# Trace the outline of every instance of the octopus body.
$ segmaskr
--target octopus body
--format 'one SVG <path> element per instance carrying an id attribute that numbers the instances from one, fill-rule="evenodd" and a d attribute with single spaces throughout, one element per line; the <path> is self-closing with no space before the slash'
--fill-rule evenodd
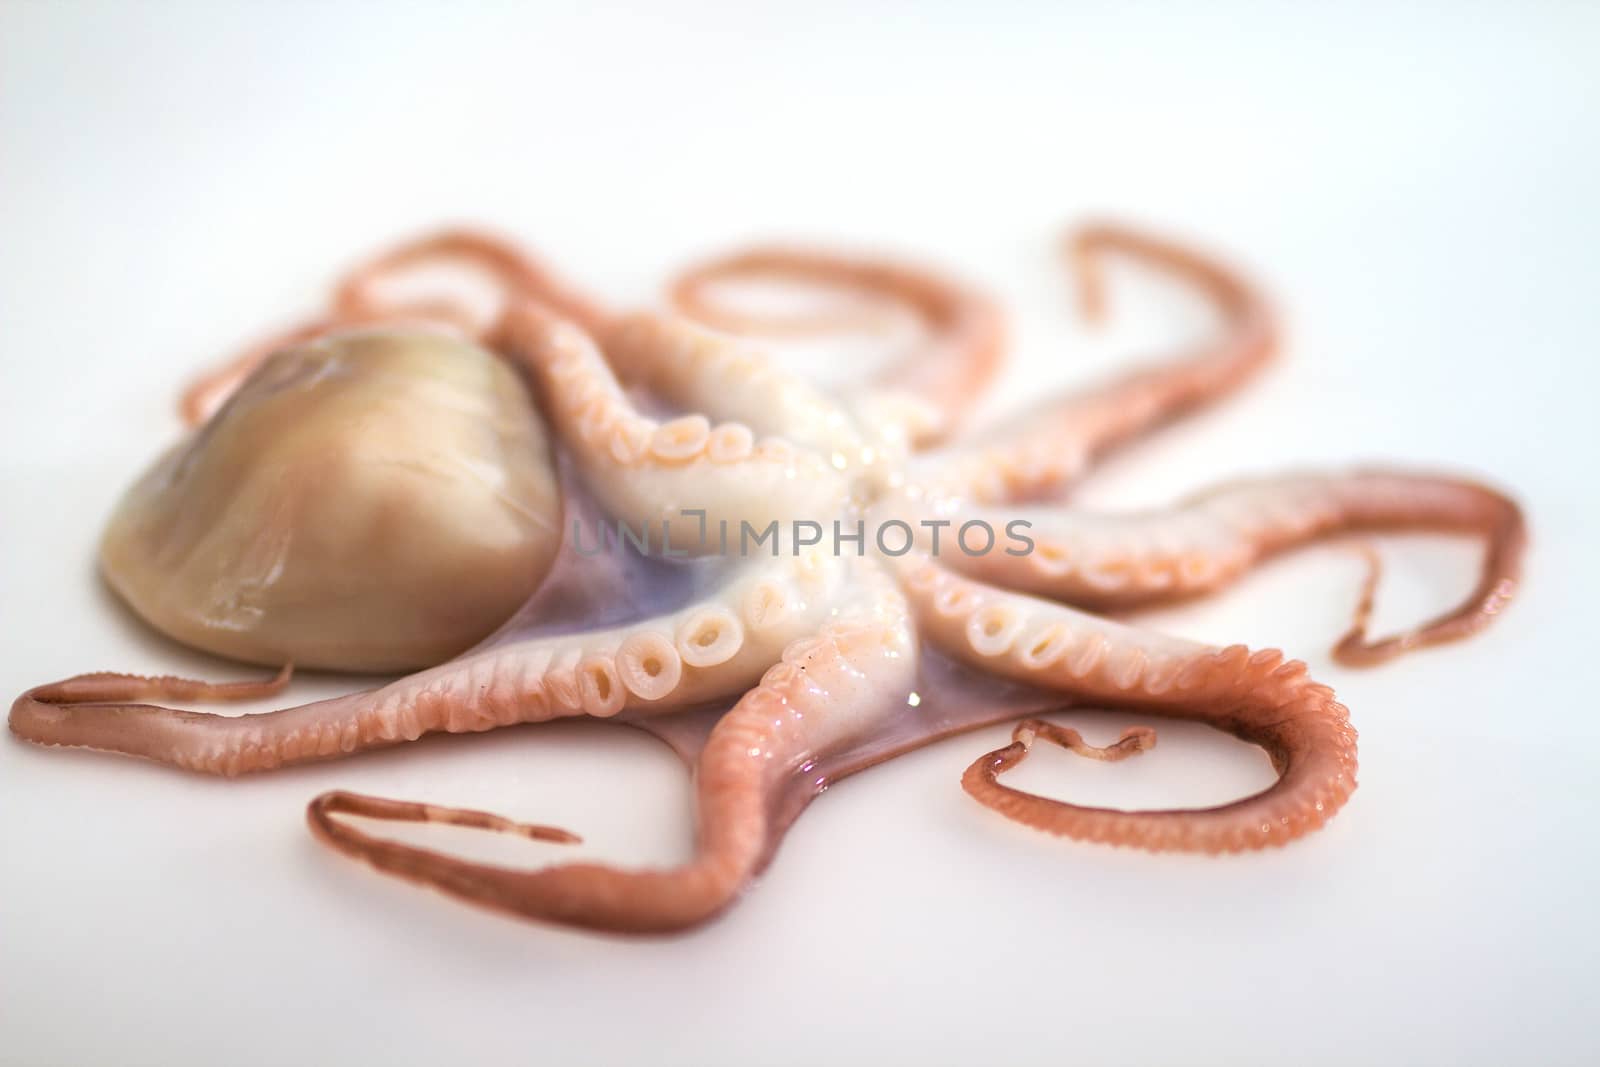
<path id="1" fill-rule="evenodd" d="M 574 834 L 482 813 L 332 791 L 311 801 L 307 818 L 319 839 L 386 872 L 525 918 L 607 930 L 658 932 L 689 928 L 725 910 L 771 859 L 787 827 L 828 783 L 934 740 L 1001 721 L 1018 721 L 1011 744 L 976 758 L 961 781 L 970 796 L 1002 815 L 1061 837 L 1148 848 L 1230 853 L 1283 844 L 1323 825 L 1356 788 L 1356 734 L 1334 693 L 1279 650 L 1208 646 L 1124 624 L 1110 613 L 1220 589 L 1265 556 L 1334 535 L 1365 531 L 1437 530 L 1480 537 L 1487 547 L 1479 585 L 1456 609 L 1409 632 L 1372 640 L 1365 631 L 1378 571 L 1371 570 L 1354 625 L 1335 649 L 1341 661 L 1361 665 L 1474 632 L 1499 615 L 1517 582 L 1525 526 L 1515 503 L 1487 486 L 1423 472 L 1377 469 L 1287 474 L 1225 484 L 1158 512 L 1090 514 L 1064 499 L 1106 452 L 1234 389 L 1272 358 L 1279 332 L 1268 302 L 1233 271 L 1184 247 L 1118 226 L 1091 226 L 1068 241 L 1089 312 L 1101 311 L 1103 259 L 1117 253 L 1197 287 L 1218 308 L 1223 326 L 1214 339 L 974 435 L 960 435 L 966 413 L 998 370 L 1004 340 L 999 311 L 984 297 L 924 269 L 790 248 L 761 248 L 707 263 L 678 277 L 670 291 L 678 314 L 613 312 L 501 240 L 455 231 L 406 245 L 353 271 L 323 317 L 260 346 L 195 384 L 183 401 L 190 422 L 202 423 L 271 350 L 353 328 L 422 322 L 474 338 L 525 372 L 556 441 L 565 522 L 553 565 L 522 608 L 491 637 L 454 659 L 361 692 L 272 712 L 226 717 L 153 704 L 262 696 L 288 684 L 288 667 L 270 682 L 219 683 L 98 673 L 38 687 L 15 700 L 9 725 L 27 741 L 118 751 L 208 774 L 237 775 L 402 743 L 432 732 L 464 733 L 572 717 L 603 718 L 657 734 L 693 767 L 698 819 L 694 856 L 677 868 L 632 870 L 581 862 L 525 871 L 479 864 L 368 834 L 343 816 L 445 823 L 570 843 Z M 1261 747 L 1279 776 L 1263 793 L 1205 810 L 1122 811 L 1081 806 L 1012 789 L 1002 777 L 1042 741 L 1100 760 L 1133 757 L 1156 739 L 1141 725 L 1102 749 L 1041 716 L 1071 704 L 1201 721 Z M 907 310 L 926 334 L 913 359 L 847 391 L 824 390 L 727 334 L 811 331 L 847 323 L 734 311 L 716 297 L 726 281 L 780 279 L 863 293 Z M 454 299 L 393 295 L 397 278 L 442 261 L 467 265 L 490 279 L 498 304 L 487 316 Z M 633 534 L 596 550 L 608 530 Z"/>

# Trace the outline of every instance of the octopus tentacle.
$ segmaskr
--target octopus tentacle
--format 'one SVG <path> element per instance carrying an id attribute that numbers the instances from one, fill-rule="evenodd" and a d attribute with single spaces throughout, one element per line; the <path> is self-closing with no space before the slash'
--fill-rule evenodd
<path id="1" fill-rule="evenodd" d="M 172 676 L 152 677 L 110 672 L 89 673 L 30 689 L 14 700 L 9 719 L 10 729 L 20 737 L 43 745 L 112 748 L 130 754 L 160 759 L 181 746 L 185 733 L 195 723 L 218 717 L 180 711 L 156 724 L 143 715 L 154 708 L 144 702 L 152 700 L 221 701 L 258 699 L 274 695 L 286 688 L 294 671 L 288 663 L 271 679 L 224 682 L 211 682 Z"/>
<path id="2" fill-rule="evenodd" d="M 1163 363 L 1140 368 L 1075 393 L 957 450 L 929 457 L 921 466 L 935 479 L 987 502 L 1034 498 L 1061 491 L 1084 474 L 1106 453 L 1234 390 L 1272 358 L 1280 341 L 1276 318 L 1267 299 L 1231 268 L 1178 244 L 1116 225 L 1095 223 L 1070 233 L 1066 244 L 1078 278 L 1082 310 L 1092 322 L 1104 314 L 1103 258 L 1109 253 L 1124 255 L 1193 284 L 1209 297 L 1226 321 L 1223 335 Z"/>
<path id="3" fill-rule="evenodd" d="M 8 721 L 11 731 L 24 740 L 47 746 L 81 747 L 136 756 L 201 772 L 229 775 L 355 751 L 360 739 L 355 724 L 363 699 L 371 693 L 355 694 L 272 712 L 230 716 L 181 710 L 148 703 L 153 700 L 213 701 L 254 699 L 278 693 L 289 683 L 291 668 L 287 666 L 274 678 L 267 681 L 220 683 L 168 676 L 154 678 L 114 673 L 87 674 L 33 688 L 14 700 Z"/>
<path id="4" fill-rule="evenodd" d="M 395 249 L 352 274 L 339 288 L 334 304 L 342 317 L 359 319 L 402 314 L 414 305 L 387 301 L 377 294 L 385 275 L 432 262 L 460 259 L 484 268 L 498 285 L 503 304 L 531 300 L 563 319 L 576 323 L 599 342 L 609 364 L 625 384 L 642 386 L 672 403 L 713 417 L 743 422 L 757 432 L 775 435 L 824 451 L 853 453 L 861 447 L 859 433 L 839 404 L 808 382 L 732 342 L 697 329 L 681 318 L 645 312 L 615 316 L 594 300 L 572 289 L 509 243 L 469 231 L 449 231 Z M 485 326 L 475 331 L 480 334 L 496 332 Z"/>
<path id="5" fill-rule="evenodd" d="M 1041 719 L 1027 719 L 1017 725 L 1013 732 L 1013 741 L 1022 745 L 1026 751 L 1037 738 L 1042 738 L 1085 758 L 1108 762 L 1116 762 L 1137 755 L 1154 747 L 1157 735 L 1152 728 L 1136 726 L 1126 728 L 1115 743 L 1105 746 L 1088 745 L 1077 730 Z"/>
<path id="6" fill-rule="evenodd" d="M 1022 739 L 981 758 L 965 773 L 963 785 L 977 800 L 1015 820 L 1058 835 L 1154 850 L 1237 851 L 1282 844 L 1320 827 L 1344 803 L 1355 787 L 1356 737 L 1345 708 L 1334 700 L 1331 690 L 1308 679 L 1304 665 L 1272 649 L 1252 653 L 1239 645 L 1219 649 L 1136 629 L 1046 602 L 971 582 L 925 561 L 905 564 L 905 585 L 924 632 L 938 647 L 965 663 L 1086 702 L 1205 722 L 1265 749 L 1281 777 L 1266 791 L 1233 803 L 1202 810 L 1124 811 L 1086 807 L 1015 791 L 998 783 L 995 777 L 1024 758 L 1028 746 Z"/>
<path id="7" fill-rule="evenodd" d="M 391 684 L 378 703 L 397 712 L 408 705 L 449 698 L 510 721 L 525 721 L 530 709 L 518 706 L 540 700 L 539 685 L 554 708 L 581 708 L 581 713 L 605 718 L 622 713 L 652 714 L 730 697 L 751 687 L 793 641 L 816 630 L 836 611 L 861 601 L 860 562 L 810 549 L 798 555 L 751 562 L 734 571 L 716 591 L 679 611 L 614 628 L 493 643 L 479 651 Z"/>
<path id="8" fill-rule="evenodd" d="M 448 825 L 515 835 L 538 841 L 561 844 L 579 844 L 583 838 L 562 828 L 521 822 L 481 810 L 457 808 L 423 803 L 400 801 L 344 791 L 331 791 L 320 796 L 316 802 L 325 814 L 348 814 L 377 820 Z"/>
<path id="9" fill-rule="evenodd" d="M 465 228 L 431 234 L 387 250 L 349 272 L 337 285 L 329 310 L 308 322 L 280 331 L 250 345 L 236 355 L 192 380 L 180 395 L 179 412 L 186 425 L 195 426 L 207 420 L 260 364 L 280 349 L 344 329 L 370 325 L 403 322 L 450 328 L 481 339 L 497 321 L 458 298 L 438 294 L 404 297 L 385 294 L 384 289 L 407 272 L 431 266 L 461 265 L 481 271 L 489 279 L 501 307 L 516 299 L 536 299 L 589 329 L 598 329 L 606 322 L 606 313 L 598 304 L 561 280 L 509 240 Z"/>
<path id="10" fill-rule="evenodd" d="M 434 732 L 465 733 L 569 717 L 612 718 L 625 712 L 646 715 L 702 703 L 746 690 L 780 657 L 785 647 L 823 624 L 836 611 L 863 603 L 862 562 L 812 551 L 742 566 L 712 595 L 678 611 L 620 627 L 498 643 L 375 689 L 289 708 L 236 717 L 162 707 L 145 701 L 251 699 L 278 693 L 289 681 L 289 667 L 272 681 L 228 683 L 104 674 L 87 675 L 31 689 L 16 700 L 9 719 L 13 733 L 36 743 L 90 748 L 139 756 L 201 772 L 231 776 L 401 743 Z"/>
<path id="11" fill-rule="evenodd" d="M 313 833 L 331 846 L 384 871 L 437 889 L 470 902 L 533 919 L 606 930 L 645 933 L 671 932 L 700 924 L 726 908 L 770 859 L 786 826 L 779 812 L 796 810 L 793 793 L 814 790 L 805 772 L 814 757 L 870 731 L 876 720 L 900 704 L 914 666 L 910 630 L 899 598 L 879 596 L 863 615 L 826 626 L 818 636 L 793 643 L 780 662 L 716 724 L 698 760 L 695 776 L 698 817 L 697 851 L 689 862 L 676 868 L 632 871 L 596 864 L 570 864 L 534 871 L 521 871 L 460 860 L 438 852 L 375 838 L 334 817 L 341 812 L 382 815 L 382 802 L 335 793 L 316 798 L 307 811 Z"/>
<path id="12" fill-rule="evenodd" d="M 285 664 L 276 675 L 268 679 L 214 682 L 171 676 L 145 676 L 112 672 L 85 673 L 59 682 L 36 687 L 28 692 L 27 698 L 37 703 L 50 704 L 100 703 L 166 699 L 218 701 L 260 699 L 281 692 L 293 678 L 293 664 Z"/>
<path id="13" fill-rule="evenodd" d="M 878 396 L 867 403 L 880 413 L 896 412 L 910 423 L 906 430 L 916 443 L 928 444 L 950 434 L 1001 368 L 1005 342 L 1004 317 L 993 300 L 932 272 L 884 260 L 851 257 L 818 250 L 780 246 L 759 246 L 707 261 L 681 273 L 670 284 L 669 297 L 678 310 L 693 319 L 736 333 L 807 333 L 861 325 L 860 317 L 785 316 L 739 312 L 718 303 L 709 293 L 715 284 L 739 278 L 787 279 L 862 291 L 906 307 L 920 318 L 935 338 L 934 355 L 922 349 L 885 370 L 877 379 Z"/>
<path id="14" fill-rule="evenodd" d="M 610 315 L 600 304 L 556 276 L 550 269 L 521 250 L 515 243 L 491 234 L 465 229 L 451 229 L 417 239 L 387 251 L 350 272 L 337 287 L 334 299 L 335 312 L 344 317 L 408 316 L 420 311 L 425 314 L 435 306 L 432 300 L 422 304 L 382 296 L 381 289 L 396 277 L 420 267 L 460 264 L 483 271 L 495 286 L 502 303 L 531 298 L 590 331 L 602 330 Z M 494 326 L 494 318 L 480 321 L 480 333 Z"/>
<path id="15" fill-rule="evenodd" d="M 1014 808 L 1030 809 L 1034 796 L 998 784 L 999 775 L 1017 766 L 1027 758 L 1035 741 L 1041 739 L 1060 746 L 1082 757 L 1107 762 L 1117 762 L 1140 754 L 1155 746 L 1157 733 L 1149 727 L 1136 726 L 1125 729 L 1117 741 L 1107 746 L 1093 746 L 1086 743 L 1077 731 L 1042 719 L 1026 719 L 1014 728 L 1011 743 L 974 761 L 963 775 L 963 789 L 987 805 L 1009 815 Z"/>
<path id="16" fill-rule="evenodd" d="M 1376 665 L 1409 651 L 1472 636 L 1495 620 L 1516 591 L 1520 578 L 1521 553 L 1527 539 L 1519 510 L 1513 522 L 1503 526 L 1489 543 L 1476 589 L 1459 607 L 1419 626 L 1376 640 L 1369 638 L 1368 628 L 1382 571 L 1381 559 L 1370 545 L 1361 546 L 1368 567 L 1351 625 L 1334 647 L 1335 658 L 1350 666 Z"/>
<path id="17" fill-rule="evenodd" d="M 703 510 L 707 522 L 731 521 L 737 534 L 741 520 L 757 529 L 793 515 L 838 515 L 847 497 L 846 483 L 826 460 L 779 437 L 755 441 L 750 429 L 738 423 L 713 424 L 700 413 L 662 422 L 642 415 L 624 392 L 593 339 L 581 329 L 528 301 L 513 308 L 503 327 L 505 345 L 528 363 L 538 382 L 550 419 L 575 455 L 597 497 L 619 520 L 660 530 L 665 522 L 673 546 L 681 551 L 704 554 L 717 546 L 701 538 L 684 508 Z"/>
<path id="18" fill-rule="evenodd" d="M 622 315 L 605 331 L 603 347 L 608 361 L 622 383 L 641 387 L 673 404 L 718 419 L 733 420 L 756 433 L 776 436 L 826 457 L 837 470 L 859 470 L 882 460 L 885 443 L 878 435 L 869 436 L 843 405 L 819 388 L 731 338 L 709 332 L 680 317 L 644 312 Z"/>
<path id="19" fill-rule="evenodd" d="M 182 680 L 182 688 L 145 689 L 122 697 L 110 691 L 94 702 L 80 703 L 70 695 L 79 678 L 28 691 L 13 704 L 9 721 L 12 732 L 26 740 L 49 746 L 79 747 L 136 756 L 188 770 L 227 777 L 342 756 L 413 740 L 429 732 L 477 732 L 512 723 L 584 714 L 615 714 L 610 697 L 623 687 L 609 676 L 584 688 L 575 662 L 567 671 L 512 680 L 498 679 L 494 694 L 458 693 L 443 685 L 397 699 L 406 690 L 390 686 L 277 710 L 233 716 L 198 712 L 139 702 L 144 699 L 204 699 L 194 689 L 207 684 Z"/>
<path id="20" fill-rule="evenodd" d="M 1028 521 L 1034 548 L 1025 554 L 950 555 L 951 565 L 981 580 L 1098 610 L 1129 608 L 1209 592 L 1225 585 L 1265 557 L 1336 534 L 1364 531 L 1448 532 L 1481 536 L 1487 544 L 1480 577 L 1472 593 L 1454 609 L 1406 633 L 1371 642 L 1365 638 L 1365 615 L 1339 644 L 1336 655 L 1347 664 L 1374 664 L 1408 650 L 1469 636 L 1496 618 L 1517 587 L 1527 533 L 1519 507 L 1502 493 L 1473 482 L 1424 474 L 1366 468 L 1345 473 L 1306 473 L 1238 481 L 1215 487 L 1163 511 L 1107 515 L 1057 508 L 976 509 L 971 515 L 992 523 Z"/>

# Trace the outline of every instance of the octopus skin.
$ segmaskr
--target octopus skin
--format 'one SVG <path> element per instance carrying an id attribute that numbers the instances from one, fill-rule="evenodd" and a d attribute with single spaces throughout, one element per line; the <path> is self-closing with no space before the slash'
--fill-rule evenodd
<path id="1" fill-rule="evenodd" d="M 442 823 L 570 844 L 573 833 L 478 812 L 332 791 L 311 801 L 307 820 L 321 841 L 382 871 L 521 918 L 606 930 L 658 933 L 689 929 L 728 908 L 772 859 L 787 827 L 829 783 L 932 741 L 995 723 L 1018 722 L 1011 743 L 972 762 L 964 790 L 1000 815 L 1062 837 L 1156 850 L 1238 852 L 1284 844 L 1323 825 L 1357 785 L 1356 733 L 1333 693 L 1280 651 L 1182 641 L 1111 618 L 1105 613 L 1216 590 L 1267 556 L 1332 536 L 1379 531 L 1442 531 L 1478 537 L 1487 546 L 1478 586 L 1450 613 L 1397 636 L 1367 638 L 1376 567 L 1336 657 L 1358 666 L 1475 632 L 1500 614 L 1516 587 L 1526 534 L 1519 508 L 1498 490 L 1454 477 L 1376 468 L 1266 476 L 1205 491 L 1166 510 L 1098 515 L 1069 504 L 1070 489 L 1112 450 L 1239 387 L 1277 351 L 1277 319 L 1256 289 L 1231 270 L 1189 249 L 1137 231 L 1097 224 L 1069 239 L 1088 311 L 1102 310 L 1104 257 L 1119 253 L 1196 286 L 1217 306 L 1224 328 L 1211 341 L 1064 398 L 991 430 L 962 435 L 971 405 L 997 368 L 1004 337 L 995 305 L 957 282 L 914 267 L 794 248 L 755 249 L 693 267 L 669 289 L 679 313 L 613 312 L 506 243 L 478 233 L 450 232 L 411 243 L 361 266 L 336 288 L 330 310 L 201 378 L 183 400 L 185 417 L 203 422 L 285 337 L 303 341 L 373 324 L 457 329 L 524 372 L 558 446 L 564 537 L 547 577 L 497 633 L 458 657 L 359 693 L 264 713 L 227 717 L 154 704 L 259 697 L 289 684 L 288 666 L 270 681 L 223 683 L 96 673 L 34 688 L 14 702 L 9 725 L 27 741 L 126 753 L 204 773 L 237 775 L 402 743 L 432 732 L 467 733 L 574 716 L 605 719 L 658 735 L 692 767 L 697 810 L 695 854 L 681 866 L 637 871 L 579 862 L 528 871 L 483 865 L 373 835 L 345 817 Z M 1095 759 L 1129 759 L 1155 742 L 1145 725 L 1100 748 L 1042 716 L 1070 705 L 1200 721 L 1261 747 L 1279 775 L 1262 793 L 1205 810 L 1121 811 L 1076 805 L 1016 790 L 1002 780 L 1042 740 Z M 717 302 L 718 283 L 754 277 L 838 288 L 900 305 L 922 321 L 928 337 L 914 364 L 837 396 L 694 319 L 737 332 L 795 333 L 853 327 L 855 320 L 744 314 Z M 486 317 L 453 300 L 384 295 L 404 271 L 443 262 L 464 263 L 490 281 L 497 309 Z M 939 553 L 919 521 L 933 515 L 952 526 L 1026 518 L 1035 549 L 1026 555 Z M 902 553 L 871 541 L 838 553 L 793 535 L 795 520 L 904 524 L 920 532 Z M 769 555 L 711 551 L 703 531 L 730 522 L 780 529 Z M 659 542 L 589 552 L 580 532 L 611 520 L 663 531 Z M 703 524 L 688 537 L 680 517 L 691 504 Z"/>

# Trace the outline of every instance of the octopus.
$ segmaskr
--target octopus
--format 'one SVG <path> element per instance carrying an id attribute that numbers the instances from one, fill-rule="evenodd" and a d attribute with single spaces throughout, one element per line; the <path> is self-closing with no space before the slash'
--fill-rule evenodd
<path id="1" fill-rule="evenodd" d="M 356 267 L 335 289 L 326 312 L 200 377 L 181 399 L 193 435 L 132 491 L 109 530 L 101 561 L 115 589 L 160 630 L 225 656 L 281 667 L 271 680 L 220 682 L 96 672 L 36 687 L 15 699 L 9 727 L 27 742 L 121 752 L 207 775 L 241 775 L 448 734 L 587 716 L 649 732 L 674 749 L 694 775 L 696 843 L 684 863 L 648 870 L 575 862 L 528 870 L 477 863 L 370 833 L 351 818 L 444 824 L 571 844 L 576 834 L 482 812 L 333 791 L 309 802 L 310 830 L 334 850 L 462 900 L 527 919 L 605 931 L 664 933 L 696 927 L 726 910 L 771 862 L 788 827 L 832 782 L 932 742 L 996 723 L 1016 723 L 1011 742 L 972 761 L 961 787 L 996 814 L 1059 837 L 1153 850 L 1235 853 L 1281 845 L 1324 826 L 1356 788 L 1357 738 L 1344 705 L 1281 650 L 1180 640 L 1124 621 L 1129 610 L 1218 591 L 1267 557 L 1329 537 L 1407 530 L 1480 538 L 1486 549 L 1475 589 L 1451 611 L 1397 635 L 1368 634 L 1378 568 L 1373 559 L 1353 625 L 1334 649 L 1342 664 L 1368 665 L 1477 632 L 1501 614 L 1517 585 L 1526 527 L 1518 505 L 1493 487 L 1436 473 L 1373 467 L 1255 477 L 1221 484 L 1163 509 L 1103 514 L 1072 505 L 1071 490 L 1110 452 L 1234 390 L 1274 359 L 1281 331 L 1269 299 L 1224 262 L 1139 230 L 1104 223 L 1075 230 L 1065 244 L 1088 316 L 1104 315 L 1107 260 L 1117 257 L 1198 291 L 1218 321 L 1204 341 L 986 428 L 968 429 L 973 406 L 999 371 L 1007 343 L 1001 311 L 988 297 L 941 273 L 905 263 L 792 246 L 757 247 L 702 262 L 671 280 L 667 311 L 620 311 L 571 285 L 510 241 L 476 231 L 447 231 L 404 244 Z M 1101 747 L 1045 716 L 1071 706 L 1199 721 L 1262 749 L 1278 777 L 1261 793 L 1205 809 L 1113 811 L 1013 789 L 1003 778 L 1041 742 L 1104 761 L 1145 752 L 1157 736 L 1143 724 Z M 881 374 L 829 388 L 752 346 L 749 335 L 816 336 L 858 327 L 884 307 L 915 323 L 917 342 Z M 160 705 L 273 696 L 289 684 L 291 663 L 404 674 L 360 692 L 267 712 L 228 715 Z M 801 313 L 754 309 L 730 290 L 753 282 L 851 297 Z M 443 432 L 467 458 L 443 466 L 410 439 Z M 478 300 L 429 280 L 442 269 L 471 274 Z M 367 477 L 421 478 L 406 495 Z"/>

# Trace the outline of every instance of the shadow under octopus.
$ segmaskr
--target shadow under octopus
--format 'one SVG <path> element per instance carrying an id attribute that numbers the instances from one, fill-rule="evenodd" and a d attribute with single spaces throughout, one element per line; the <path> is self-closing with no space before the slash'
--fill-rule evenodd
<path id="1" fill-rule="evenodd" d="M 1160 511 L 1094 514 L 1064 502 L 1070 490 L 1107 452 L 1233 390 L 1272 359 L 1280 336 L 1270 304 L 1232 269 L 1177 244 L 1115 225 L 1088 225 L 1066 241 L 1087 313 L 1102 313 L 1105 258 L 1119 254 L 1198 289 L 1220 314 L 1215 337 L 972 435 L 957 432 L 1000 364 L 1005 342 L 999 310 L 972 289 L 922 268 L 795 247 L 760 247 L 699 265 L 671 284 L 672 313 L 613 311 L 495 236 L 452 230 L 399 247 L 353 270 L 315 321 L 270 339 L 196 382 L 182 400 L 195 434 L 129 495 L 101 555 L 111 584 L 152 624 L 198 647 L 283 668 L 272 681 L 223 683 L 96 673 L 36 687 L 14 701 L 9 726 L 27 741 L 117 751 L 205 773 L 233 775 L 351 754 L 420 737 L 587 715 L 656 734 L 694 770 L 696 850 L 680 867 L 635 870 L 582 862 L 526 871 L 486 865 L 372 836 L 340 816 L 455 824 L 562 842 L 574 835 L 478 812 L 331 791 L 309 804 L 312 831 L 337 850 L 473 903 L 544 921 L 617 931 L 679 931 L 718 915 L 770 861 L 787 827 L 828 783 L 936 739 L 1015 719 L 1014 741 L 973 761 L 961 784 L 984 806 L 1053 835 L 1151 849 L 1232 852 L 1282 844 L 1322 826 L 1356 787 L 1356 734 L 1332 692 L 1278 650 L 1209 646 L 1126 625 L 1104 614 L 1218 590 L 1268 554 L 1358 531 L 1440 531 L 1481 537 L 1487 547 L 1477 588 L 1453 611 L 1400 635 L 1368 639 L 1376 563 L 1336 657 L 1362 665 L 1475 632 L 1498 615 L 1515 588 L 1526 533 L 1518 506 L 1493 488 L 1436 474 L 1375 468 L 1262 477 L 1220 485 Z M 1038 716 L 1072 704 L 1201 721 L 1263 748 L 1279 775 L 1262 793 L 1205 810 L 1124 811 L 1081 806 L 1014 790 L 1000 780 L 1042 740 L 1100 760 L 1132 757 L 1155 742 L 1143 726 L 1103 749 Z M 861 325 L 855 313 L 792 315 L 735 310 L 726 287 L 754 280 L 808 286 L 897 307 L 919 323 L 919 342 L 904 361 L 849 389 L 825 389 L 753 351 L 732 333 L 802 334 Z M 261 697 L 288 684 L 291 659 L 304 665 L 415 672 L 363 692 L 260 714 L 218 716 L 145 703 Z M 439 266 L 466 267 L 490 283 L 493 308 L 401 284 Z M 1022 520 L 1032 551 L 949 551 L 961 530 L 1006 529 Z M 405 432 L 454 434 L 450 464 L 409 448 Z M 609 522 L 645 534 L 598 552 L 583 545 Z M 706 531 L 777 532 L 737 554 Z M 261 414 L 300 395 L 286 425 Z"/>

